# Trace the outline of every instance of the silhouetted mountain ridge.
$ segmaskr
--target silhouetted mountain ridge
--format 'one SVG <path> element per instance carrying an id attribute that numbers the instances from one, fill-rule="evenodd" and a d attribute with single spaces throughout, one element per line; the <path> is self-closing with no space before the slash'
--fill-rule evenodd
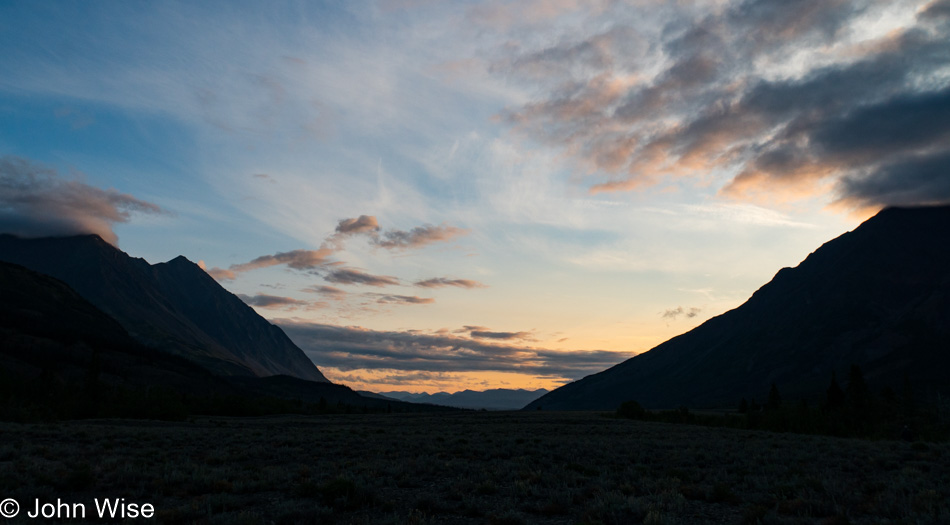
<path id="1" fill-rule="evenodd" d="M 90 374 L 94 372 L 96 381 L 112 385 L 167 387 L 194 394 L 233 393 L 225 383 L 216 380 L 208 371 L 185 359 L 145 347 L 133 339 L 119 323 L 87 301 L 62 281 L 15 264 L 0 262 L 0 372 L 12 373 L 17 379 L 41 383 L 60 382 L 88 382 Z"/>
<path id="2" fill-rule="evenodd" d="M 85 417 L 181 418 L 187 413 L 238 415 L 278 413 L 289 411 L 421 411 L 448 410 L 390 400 L 366 399 L 345 386 L 281 375 L 263 377 L 241 376 L 217 376 L 189 359 L 145 346 L 132 338 L 118 322 L 89 302 L 64 282 L 15 264 L 0 262 L 0 418 L 28 420 Z"/>
<path id="3" fill-rule="evenodd" d="M 56 278 L 66 283 L 94 305 L 116 320 L 140 343 L 192 360 L 217 374 L 258 376 L 287 375 L 314 381 L 327 380 L 300 349 L 277 327 L 266 321 L 234 295 L 223 288 L 198 266 L 180 256 L 168 262 L 151 265 L 142 259 L 131 257 L 94 235 L 32 239 L 23 239 L 9 235 L 0 235 L 0 260 L 8 261 Z"/>
<path id="4" fill-rule="evenodd" d="M 816 397 L 827 387 L 832 371 L 844 374 L 852 363 L 861 366 L 870 385 L 899 385 L 906 375 L 919 389 L 947 389 L 946 375 L 950 368 L 950 206 L 886 209 L 853 230 L 823 245 L 795 268 L 784 268 L 739 307 L 711 319 L 696 328 L 609 369 L 561 387 L 529 405 L 527 409 L 613 409 L 626 400 L 635 400 L 649 408 L 693 407 L 733 405 L 743 397 L 762 399 L 774 382 L 786 397 Z"/>

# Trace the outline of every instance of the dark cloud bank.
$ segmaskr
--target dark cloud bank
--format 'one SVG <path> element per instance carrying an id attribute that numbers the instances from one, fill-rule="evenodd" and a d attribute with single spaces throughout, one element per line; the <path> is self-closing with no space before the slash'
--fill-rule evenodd
<path id="1" fill-rule="evenodd" d="M 628 190 L 678 177 L 702 177 L 717 168 L 736 174 L 720 189 L 723 196 L 783 201 L 830 190 L 833 202 L 848 209 L 950 202 L 950 1 L 946 0 L 913 2 L 818 0 L 752 0 L 683 20 L 681 11 L 651 39 L 642 37 L 636 28 L 617 22 L 597 35 L 567 35 L 557 44 L 541 49 L 523 50 L 513 59 L 499 60 L 492 69 L 540 88 L 542 96 L 522 106 L 508 109 L 502 117 L 528 135 L 578 155 L 582 161 L 611 177 L 592 186 L 592 192 Z M 871 40 L 855 37 L 859 19 L 888 16 L 884 11 L 902 5 L 916 8 L 913 24 Z"/>
<path id="2" fill-rule="evenodd" d="M 525 332 L 472 332 L 472 338 L 444 333 L 423 333 L 416 331 L 378 331 L 354 327 L 345 327 L 289 320 L 275 321 L 288 335 L 319 367 L 332 367 L 347 371 L 363 369 L 385 369 L 433 373 L 482 371 L 515 372 L 555 378 L 576 379 L 602 370 L 629 358 L 630 354 L 605 351 L 560 351 L 506 343 L 495 343 L 474 339 L 480 337 L 503 340 L 518 339 Z"/>

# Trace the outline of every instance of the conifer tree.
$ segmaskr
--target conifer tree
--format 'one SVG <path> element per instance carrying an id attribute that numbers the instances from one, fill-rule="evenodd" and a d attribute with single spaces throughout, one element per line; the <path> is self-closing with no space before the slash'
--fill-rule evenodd
<path id="1" fill-rule="evenodd" d="M 768 397 L 766 408 L 770 410 L 777 410 L 781 408 L 782 400 L 776 385 L 775 383 L 772 383 L 770 391 Z"/>
<path id="2" fill-rule="evenodd" d="M 845 400 L 845 394 L 838 384 L 835 372 L 832 370 L 832 378 L 830 386 L 826 391 L 826 407 L 829 409 L 835 410 L 843 407 Z"/>
<path id="3" fill-rule="evenodd" d="M 859 413 L 867 412 L 869 405 L 870 399 L 869 391 L 860 367 L 852 364 L 850 372 L 849 381 L 846 392 L 848 402 L 852 409 Z"/>

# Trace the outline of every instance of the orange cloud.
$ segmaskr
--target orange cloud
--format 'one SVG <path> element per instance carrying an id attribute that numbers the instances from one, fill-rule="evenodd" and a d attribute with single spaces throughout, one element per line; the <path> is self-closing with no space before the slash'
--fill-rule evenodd
<path id="1" fill-rule="evenodd" d="M 373 216 L 361 215 L 357 218 L 345 219 L 339 221 L 335 231 L 341 234 L 347 235 L 374 232 L 379 231 L 379 225 L 377 219 Z"/>
<path id="2" fill-rule="evenodd" d="M 326 247 L 316 250 L 295 250 L 288 252 L 281 252 L 271 255 L 266 255 L 258 257 L 246 263 L 232 265 L 229 269 L 233 272 L 239 273 L 261 268 L 269 267 L 279 265 L 285 265 L 291 268 L 299 270 L 308 270 L 318 268 L 327 264 L 330 256 L 336 251 Z"/>

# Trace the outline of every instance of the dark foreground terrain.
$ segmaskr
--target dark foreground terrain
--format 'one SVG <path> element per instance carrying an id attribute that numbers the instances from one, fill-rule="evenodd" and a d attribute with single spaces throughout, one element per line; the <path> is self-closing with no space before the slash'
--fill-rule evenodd
<path id="1" fill-rule="evenodd" d="M 97 518 L 93 498 L 118 498 L 155 507 L 155 517 L 130 522 L 251 524 L 282 523 L 935 523 L 950 521 L 950 443 L 867 441 L 632 421 L 591 413 L 470 413 L 446 414 L 392 414 L 242 419 L 202 418 L 176 423 L 113 420 L 35 424 L 0 423 L 0 497 L 19 500 L 23 513 L 9 523 L 108 522 Z M 42 502 L 85 503 L 87 519 L 21 519 L 37 498 Z"/>

